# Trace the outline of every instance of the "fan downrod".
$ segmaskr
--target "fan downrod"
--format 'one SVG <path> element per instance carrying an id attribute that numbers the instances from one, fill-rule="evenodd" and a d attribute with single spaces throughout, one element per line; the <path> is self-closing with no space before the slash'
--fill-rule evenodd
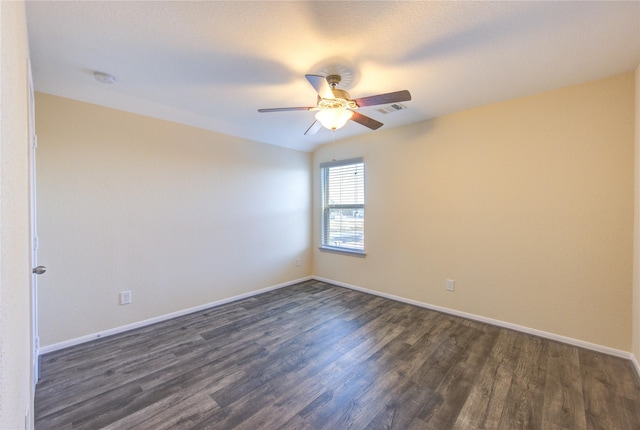
<path id="1" fill-rule="evenodd" d="M 358 107 L 354 101 L 352 101 L 350 95 L 347 91 L 337 88 L 337 86 L 341 81 L 341 75 L 332 74 L 325 78 L 330 87 L 334 97 L 331 99 L 325 99 L 319 96 L 318 97 L 318 108 L 322 109 L 345 108 L 355 109 Z"/>
<path id="2" fill-rule="evenodd" d="M 328 82 L 332 89 L 335 89 L 337 85 L 341 82 L 342 79 L 340 75 L 328 75 L 326 78 L 327 82 Z"/>

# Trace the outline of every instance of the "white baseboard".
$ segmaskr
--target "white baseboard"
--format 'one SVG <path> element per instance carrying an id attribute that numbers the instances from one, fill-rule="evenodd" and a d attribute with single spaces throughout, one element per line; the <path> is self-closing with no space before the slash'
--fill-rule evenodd
<path id="1" fill-rule="evenodd" d="M 312 276 L 313 279 L 325 282 L 346 288 L 409 304 L 428 309 L 472 320 L 521 332 L 587 349 L 630 360 L 634 363 L 640 377 L 640 368 L 637 361 L 632 353 L 564 336 L 498 320 L 426 303 L 353 285 L 317 276 Z"/>
<path id="2" fill-rule="evenodd" d="M 434 305 L 357 286 L 338 281 L 317 276 L 309 276 L 216 301 L 126 325 L 39 348 L 38 353 L 40 355 L 52 352 L 101 338 L 121 333 L 178 317 L 247 298 L 309 280 L 313 279 L 350 289 L 440 312 L 513 330 L 587 349 L 630 360 L 634 366 L 640 378 L 640 365 L 636 357 L 632 353 L 555 334 L 515 324 Z"/>
<path id="3" fill-rule="evenodd" d="M 38 350 L 38 354 L 40 355 L 56 351 L 97 339 L 121 333 L 171 319 L 225 304 L 247 298 L 309 280 L 314 278 L 310 276 L 298 279 L 279 284 L 253 291 L 208 303 L 194 307 L 155 317 L 130 324 L 76 338 L 58 343 L 49 345 L 42 347 Z"/>

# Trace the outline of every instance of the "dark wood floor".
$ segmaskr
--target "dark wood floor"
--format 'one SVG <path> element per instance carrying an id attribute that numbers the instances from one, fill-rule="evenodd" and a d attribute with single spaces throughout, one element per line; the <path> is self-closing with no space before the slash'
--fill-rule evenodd
<path id="1" fill-rule="evenodd" d="M 640 383 L 630 361 L 346 289 L 315 281 L 310 281 L 119 335 L 109 337 L 45 355 L 42 362 L 42 377 L 35 393 L 36 430 L 55 429 L 333 429 L 640 429 Z"/>

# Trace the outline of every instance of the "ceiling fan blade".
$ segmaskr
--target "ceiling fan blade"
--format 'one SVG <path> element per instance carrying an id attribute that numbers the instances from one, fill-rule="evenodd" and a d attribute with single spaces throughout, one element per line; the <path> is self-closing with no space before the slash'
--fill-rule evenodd
<path id="1" fill-rule="evenodd" d="M 304 76 L 307 77 L 306 78 L 321 98 L 328 99 L 334 99 L 335 97 L 325 77 L 318 75 L 314 75 L 308 74 Z"/>
<path id="2" fill-rule="evenodd" d="M 411 96 L 408 90 L 403 90 L 390 93 L 383 94 L 360 98 L 354 100 L 358 106 L 358 107 L 362 107 L 376 105 L 388 104 L 407 101 L 411 100 Z"/>
<path id="3" fill-rule="evenodd" d="M 304 135 L 312 135 L 317 133 L 322 126 L 322 124 L 318 121 L 314 121 L 310 127 L 305 131 Z"/>
<path id="4" fill-rule="evenodd" d="M 282 108 L 274 108 L 258 109 L 258 112 L 273 112 L 292 111 L 308 111 L 313 109 L 316 107 L 284 107 Z"/>
<path id="5" fill-rule="evenodd" d="M 367 116 L 366 116 L 354 111 L 352 117 L 349 119 L 373 130 L 376 130 L 384 124 Z"/>

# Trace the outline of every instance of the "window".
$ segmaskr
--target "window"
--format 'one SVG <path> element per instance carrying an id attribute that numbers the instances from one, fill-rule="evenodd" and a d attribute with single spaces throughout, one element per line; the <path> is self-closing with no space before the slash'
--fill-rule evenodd
<path id="1" fill-rule="evenodd" d="M 325 249 L 364 254 L 364 163 L 362 158 L 329 162 L 320 164 L 321 174 L 322 200 L 322 248 Z"/>

